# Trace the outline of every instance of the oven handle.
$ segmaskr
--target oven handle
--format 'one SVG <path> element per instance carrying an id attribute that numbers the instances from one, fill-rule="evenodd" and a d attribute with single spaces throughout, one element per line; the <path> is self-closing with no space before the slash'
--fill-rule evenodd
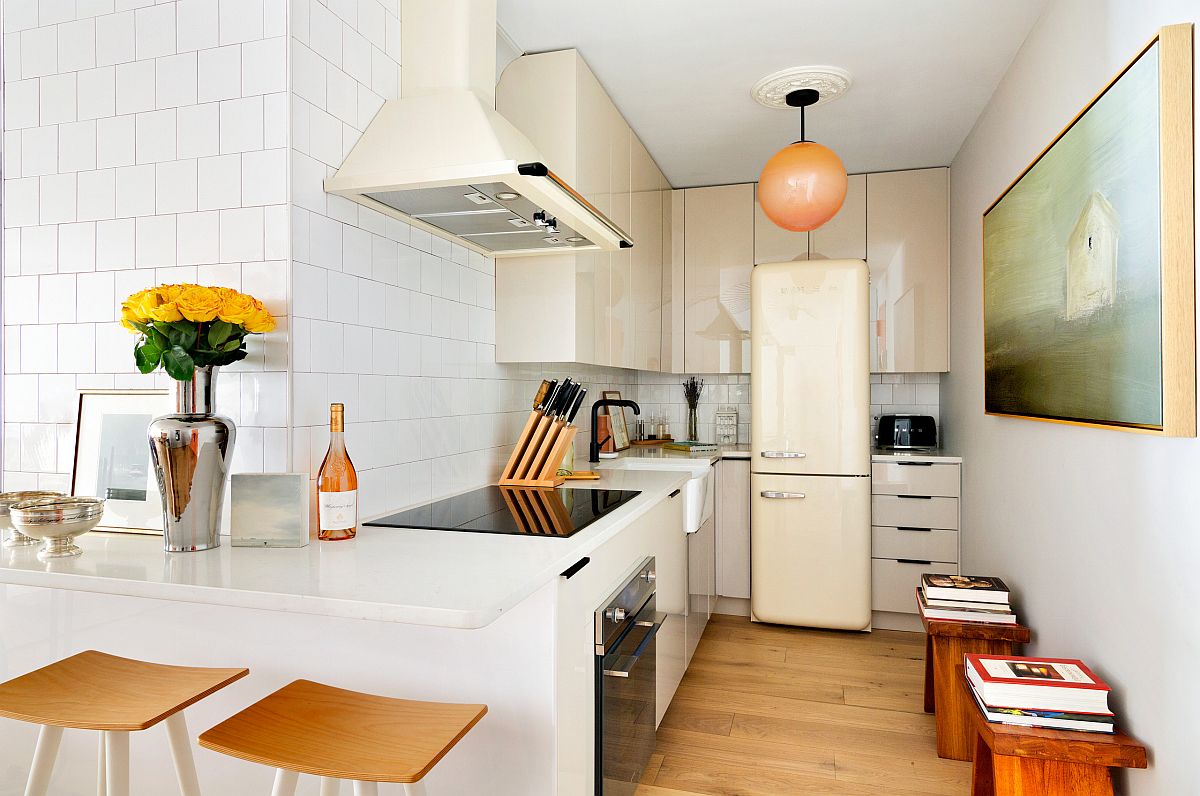
<path id="1" fill-rule="evenodd" d="M 629 678 L 637 664 L 643 655 L 647 647 L 661 628 L 667 615 L 663 613 L 655 613 L 653 620 L 646 620 L 636 621 L 636 625 L 650 628 L 632 655 L 622 655 L 617 657 L 612 667 L 603 670 L 604 675 L 610 677 Z"/>

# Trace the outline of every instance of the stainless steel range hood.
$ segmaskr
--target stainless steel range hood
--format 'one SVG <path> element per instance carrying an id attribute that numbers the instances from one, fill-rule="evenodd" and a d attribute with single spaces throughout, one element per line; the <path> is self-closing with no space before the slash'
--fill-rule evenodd
<path id="1" fill-rule="evenodd" d="M 551 253 L 567 249 L 614 249 L 632 246 L 632 238 L 571 187 L 558 178 L 527 137 L 495 110 L 495 0 L 402 0 L 402 98 L 385 102 L 335 175 L 325 181 L 325 190 L 397 217 L 491 256 Z"/>

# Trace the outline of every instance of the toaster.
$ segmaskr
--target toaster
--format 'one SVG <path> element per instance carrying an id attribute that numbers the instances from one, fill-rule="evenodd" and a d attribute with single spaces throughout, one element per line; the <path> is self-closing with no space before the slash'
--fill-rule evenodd
<path id="1" fill-rule="evenodd" d="M 937 433 L 935 420 L 932 416 L 909 414 L 884 414 L 879 417 L 876 438 L 877 446 L 881 448 L 908 449 L 931 449 L 937 447 Z"/>

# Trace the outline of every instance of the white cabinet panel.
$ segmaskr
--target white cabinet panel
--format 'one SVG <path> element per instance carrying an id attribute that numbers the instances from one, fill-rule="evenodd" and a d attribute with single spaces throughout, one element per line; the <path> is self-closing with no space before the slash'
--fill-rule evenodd
<path id="1" fill-rule="evenodd" d="M 722 459 L 717 466 L 717 493 L 716 497 L 717 537 L 717 592 L 719 596 L 748 599 L 750 595 L 750 461 L 742 459 Z"/>
<path id="2" fill-rule="evenodd" d="M 631 139 L 631 192 L 632 214 L 629 230 L 636 243 L 630 252 L 630 283 L 632 302 L 632 321 L 631 340 L 623 341 L 625 352 L 624 366 L 643 370 L 658 371 L 662 369 L 662 328 L 664 248 L 664 201 L 665 179 L 640 141 L 634 135 Z"/>
<path id="3" fill-rule="evenodd" d="M 877 558 L 929 560 L 936 562 L 957 563 L 959 559 L 959 548 L 958 531 L 950 530 L 886 527 L 875 526 L 872 530 L 872 555 Z"/>
<path id="4" fill-rule="evenodd" d="M 689 602 L 686 623 L 687 654 L 686 659 L 689 664 L 711 615 L 715 602 L 715 519 L 711 516 L 695 533 L 688 535 L 688 554 Z"/>
<path id="5" fill-rule="evenodd" d="M 872 516 L 874 524 L 886 526 L 931 528 L 957 530 L 959 521 L 958 500 L 954 498 L 874 494 L 872 498 Z"/>
<path id="6" fill-rule="evenodd" d="M 685 249 L 685 326 L 684 359 L 686 371 L 698 373 L 748 373 L 750 364 L 750 277 L 753 266 L 753 185 L 742 184 L 692 189 L 685 191 L 684 225 Z"/>
<path id="7" fill-rule="evenodd" d="M 753 257 L 754 264 L 793 261 L 809 260 L 810 232 L 795 232 L 781 228 L 769 219 L 763 211 L 757 197 L 757 184 L 754 184 L 755 196 L 754 202 Z"/>
<path id="8" fill-rule="evenodd" d="M 831 220 L 809 233 L 809 259 L 856 259 L 865 260 L 867 256 L 867 176 L 862 174 L 849 175 L 847 193 L 843 206 Z"/>
<path id="9" fill-rule="evenodd" d="M 957 463 L 941 464 L 934 463 L 874 462 L 872 466 L 872 490 L 874 494 L 913 495 L 952 497 L 960 497 L 960 468 Z"/>
<path id="10" fill-rule="evenodd" d="M 949 268 L 948 219 L 948 169 L 941 168 L 871 174 L 867 176 L 867 257 L 872 279 L 873 372 L 939 372 L 948 370 Z"/>
<path id="11" fill-rule="evenodd" d="M 905 613 L 917 613 L 915 591 L 920 583 L 921 575 L 925 573 L 940 574 L 958 574 L 957 564 L 920 561 L 904 561 L 885 559 L 873 559 L 872 564 L 872 610 Z"/>

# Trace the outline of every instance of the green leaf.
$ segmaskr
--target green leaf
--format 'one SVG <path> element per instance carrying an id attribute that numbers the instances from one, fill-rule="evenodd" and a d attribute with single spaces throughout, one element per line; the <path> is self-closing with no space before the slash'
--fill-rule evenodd
<path id="1" fill-rule="evenodd" d="M 161 351 L 170 348 L 170 344 L 167 337 L 156 329 L 150 328 L 146 334 L 146 342 Z"/>
<path id="2" fill-rule="evenodd" d="M 196 342 L 197 336 L 197 328 L 195 323 L 184 320 L 168 323 L 168 338 L 172 347 L 178 347 L 185 350 L 193 348 Z"/>
<path id="3" fill-rule="evenodd" d="M 191 356 L 181 346 L 173 345 L 170 349 L 162 353 L 162 365 L 170 377 L 178 381 L 191 381 L 195 365 Z"/>
<path id="4" fill-rule="evenodd" d="M 135 346 L 135 362 L 140 372 L 144 374 L 151 373 L 160 366 L 163 350 L 147 343 L 142 343 Z"/>
<path id="5" fill-rule="evenodd" d="M 236 350 L 243 345 L 243 341 L 240 339 L 234 339 L 226 342 L 221 346 L 219 350 L 225 352 Z"/>
<path id="6" fill-rule="evenodd" d="M 219 320 L 215 320 L 209 327 L 207 334 L 207 341 L 209 346 L 214 349 L 218 348 L 223 342 L 229 338 L 233 330 L 233 325 L 225 321 Z"/>
<path id="7" fill-rule="evenodd" d="M 148 324 L 143 323 L 136 321 L 129 321 L 130 324 L 140 332 L 147 335 L 152 331 L 152 327 Z"/>

